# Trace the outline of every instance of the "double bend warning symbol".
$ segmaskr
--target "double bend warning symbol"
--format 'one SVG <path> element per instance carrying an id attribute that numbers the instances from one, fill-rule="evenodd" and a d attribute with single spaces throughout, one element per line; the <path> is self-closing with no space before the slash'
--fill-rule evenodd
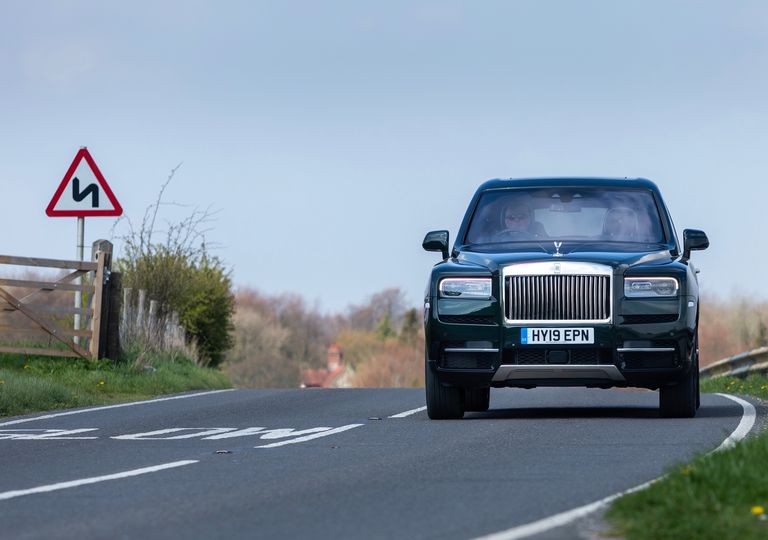
<path id="1" fill-rule="evenodd" d="M 120 216 L 122 212 L 122 208 L 87 149 L 84 147 L 79 150 L 52 198 L 46 209 L 46 214 L 51 217 Z"/>

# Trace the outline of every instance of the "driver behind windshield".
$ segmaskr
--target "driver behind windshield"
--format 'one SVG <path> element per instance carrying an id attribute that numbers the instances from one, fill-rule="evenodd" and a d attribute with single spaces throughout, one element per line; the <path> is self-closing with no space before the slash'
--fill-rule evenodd
<path id="1" fill-rule="evenodd" d="M 524 203 L 514 202 L 504 208 L 502 216 L 502 230 L 495 235 L 497 240 L 502 241 L 506 239 L 519 240 L 535 239 L 547 237 L 542 224 L 534 221 L 530 207 Z"/>
<path id="2" fill-rule="evenodd" d="M 530 208 L 526 205 L 518 203 L 507 207 L 504 210 L 503 225 L 505 231 L 514 232 L 524 232 L 530 230 L 532 221 Z"/>

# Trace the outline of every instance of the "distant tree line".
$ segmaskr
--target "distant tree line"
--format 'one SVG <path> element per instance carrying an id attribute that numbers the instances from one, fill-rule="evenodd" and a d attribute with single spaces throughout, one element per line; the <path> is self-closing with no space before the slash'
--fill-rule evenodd
<path id="1" fill-rule="evenodd" d="M 699 343 L 701 364 L 705 365 L 736 354 L 758 348 L 768 346 L 768 301 L 744 297 L 736 297 L 725 300 L 711 295 L 703 295 L 700 301 Z"/>
<path id="2" fill-rule="evenodd" d="M 269 296 L 252 289 L 241 289 L 235 294 L 234 333 L 233 346 L 228 353 L 224 368 L 235 385 L 250 387 L 299 387 L 302 369 L 325 367 L 328 346 L 334 342 L 341 347 L 346 361 L 356 371 L 352 382 L 356 386 L 419 386 L 423 384 L 423 336 L 420 313 L 416 308 L 407 308 L 403 292 L 395 287 L 372 295 L 364 304 L 350 306 L 343 313 L 327 315 L 309 306 L 300 296 L 289 294 Z"/>
<path id="3" fill-rule="evenodd" d="M 343 313 L 327 315 L 310 306 L 298 295 L 269 296 L 251 289 L 241 289 L 235 294 L 234 345 L 227 355 L 224 367 L 235 385 L 249 387 L 299 387 L 302 369 L 325 367 L 327 348 L 333 342 L 342 348 L 345 360 L 354 368 L 353 384 L 360 387 L 423 386 L 424 337 L 420 309 L 407 307 L 403 292 L 396 287 L 372 294 L 364 303 L 349 306 Z M 745 351 L 768 345 L 768 302 L 741 298 L 725 300 L 704 295 L 701 302 L 699 341 L 702 365 Z"/>

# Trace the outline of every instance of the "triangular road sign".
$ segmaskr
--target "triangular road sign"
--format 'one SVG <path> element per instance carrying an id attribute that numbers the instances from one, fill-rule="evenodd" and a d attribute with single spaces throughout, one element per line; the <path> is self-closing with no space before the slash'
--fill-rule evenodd
<path id="1" fill-rule="evenodd" d="M 123 210 L 87 149 L 83 146 L 78 152 L 53 196 L 46 209 L 46 215 L 53 217 L 120 216 Z"/>

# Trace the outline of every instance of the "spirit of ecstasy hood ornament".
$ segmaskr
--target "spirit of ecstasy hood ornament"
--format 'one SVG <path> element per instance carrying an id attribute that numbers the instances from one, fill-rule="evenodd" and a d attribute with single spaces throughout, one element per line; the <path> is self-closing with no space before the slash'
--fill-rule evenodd
<path id="1" fill-rule="evenodd" d="M 559 252 L 559 250 L 562 245 L 562 241 L 560 242 L 555 241 L 553 243 L 555 247 L 556 252 L 554 254 L 555 257 L 560 257 L 564 256 Z"/>

